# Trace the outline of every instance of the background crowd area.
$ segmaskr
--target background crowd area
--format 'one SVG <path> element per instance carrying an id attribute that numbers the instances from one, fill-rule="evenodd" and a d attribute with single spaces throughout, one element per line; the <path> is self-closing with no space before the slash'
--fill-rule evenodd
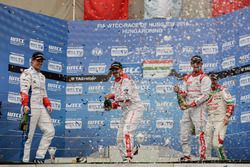
<path id="1" fill-rule="evenodd" d="M 40 1 L 28 0 L 0 0 L 0 3 L 6 4 L 12 6 L 51 16 L 62 19 L 69 20 L 116 20 L 139 19 L 166 18 L 209 18 L 218 16 L 229 13 L 231 12 L 250 5 L 250 0 L 44 0 Z"/>

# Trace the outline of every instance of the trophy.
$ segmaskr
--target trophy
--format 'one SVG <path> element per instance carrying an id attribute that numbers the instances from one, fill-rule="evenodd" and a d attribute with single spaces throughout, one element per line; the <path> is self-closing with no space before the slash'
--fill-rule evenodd
<path id="1" fill-rule="evenodd" d="M 50 155 L 51 163 L 55 163 L 55 153 L 57 149 L 56 147 L 50 147 L 49 146 L 48 151 Z"/>

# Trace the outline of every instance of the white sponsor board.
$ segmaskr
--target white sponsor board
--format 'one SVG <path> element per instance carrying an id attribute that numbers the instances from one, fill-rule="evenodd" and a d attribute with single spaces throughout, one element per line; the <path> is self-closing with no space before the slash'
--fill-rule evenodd
<path id="1" fill-rule="evenodd" d="M 250 45 L 250 34 L 248 34 L 240 36 L 239 42 L 239 46 L 241 47 L 245 46 Z"/>
<path id="2" fill-rule="evenodd" d="M 246 123 L 250 122 L 250 111 L 246 112 L 241 113 L 241 118 L 240 116 L 241 120 L 241 123 Z"/>
<path id="3" fill-rule="evenodd" d="M 22 38 L 14 37 L 10 37 L 10 44 L 18 46 L 20 46 L 24 45 L 24 39 Z"/>
<path id="4" fill-rule="evenodd" d="M 165 128 L 169 129 L 173 128 L 174 122 L 173 120 L 156 120 L 156 128 L 162 128 L 167 129 Z"/>
<path id="5" fill-rule="evenodd" d="M 34 39 L 30 39 L 29 46 L 30 49 L 33 50 L 39 51 L 43 52 L 44 50 L 44 42 L 39 40 Z"/>
<path id="6" fill-rule="evenodd" d="M 62 72 L 63 66 L 61 62 L 49 61 L 48 64 L 48 70 L 58 72 Z"/>
<path id="7" fill-rule="evenodd" d="M 66 94 L 69 95 L 78 95 L 83 93 L 83 86 L 80 84 L 67 84 L 66 87 Z"/>
<path id="8" fill-rule="evenodd" d="M 104 111 L 104 109 L 103 102 L 93 101 L 95 102 L 89 102 L 88 105 L 88 111 L 93 111 L 91 112 L 96 111 Z"/>
<path id="9" fill-rule="evenodd" d="M 240 85 L 241 87 L 245 86 L 250 85 L 250 76 L 243 76 L 245 77 L 241 77 L 240 80 Z"/>
<path id="10" fill-rule="evenodd" d="M 167 46 L 160 46 L 156 47 L 156 56 L 172 55 L 174 54 L 173 47 L 171 46 L 165 45 Z"/>
<path id="11" fill-rule="evenodd" d="M 67 50 L 67 57 L 83 57 L 84 55 L 84 51 L 83 47 L 68 47 Z"/>
<path id="12" fill-rule="evenodd" d="M 13 92 L 8 92 L 8 102 L 11 103 L 17 104 L 21 104 L 21 98 L 19 93 Z"/>
<path id="13" fill-rule="evenodd" d="M 9 62 L 14 64 L 23 65 L 24 65 L 24 59 L 25 59 L 23 54 L 21 54 L 10 52 L 9 58 Z"/>
<path id="14" fill-rule="evenodd" d="M 111 56 L 128 56 L 129 53 L 128 48 L 127 46 L 112 46 L 111 51 Z"/>
<path id="15" fill-rule="evenodd" d="M 77 118 L 78 119 L 66 119 L 65 122 L 65 129 L 81 129 L 82 127 L 82 120 Z"/>
<path id="16" fill-rule="evenodd" d="M 206 44 L 202 46 L 202 54 L 217 54 L 218 52 L 218 45 L 216 44 Z"/>

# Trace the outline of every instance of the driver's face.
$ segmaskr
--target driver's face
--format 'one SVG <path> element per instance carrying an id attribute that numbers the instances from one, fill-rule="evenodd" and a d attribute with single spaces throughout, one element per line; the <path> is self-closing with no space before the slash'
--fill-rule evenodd
<path id="1" fill-rule="evenodd" d="M 120 68 L 116 68 L 118 69 L 112 69 L 111 71 L 114 77 L 117 78 L 121 76 L 122 69 Z"/>
<path id="2" fill-rule="evenodd" d="M 200 61 L 191 61 L 191 67 L 192 67 L 194 72 L 199 72 L 201 70 L 203 63 Z"/>

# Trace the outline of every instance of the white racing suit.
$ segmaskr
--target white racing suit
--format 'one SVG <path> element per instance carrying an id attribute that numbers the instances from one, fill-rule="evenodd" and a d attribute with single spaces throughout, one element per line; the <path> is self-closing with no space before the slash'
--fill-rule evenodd
<path id="1" fill-rule="evenodd" d="M 205 155 L 206 147 L 205 143 L 204 130 L 206 122 L 205 114 L 206 112 L 206 103 L 205 103 L 208 99 L 211 86 L 211 81 L 209 77 L 204 73 L 201 71 L 197 74 L 189 74 L 184 77 L 184 88 L 181 92 L 185 97 L 186 95 L 186 100 L 187 104 L 192 104 L 193 107 L 183 111 L 183 114 L 180 126 L 181 130 L 181 134 L 180 136 L 182 148 L 184 156 L 189 156 L 191 155 L 191 151 L 190 142 L 189 140 L 193 125 L 195 129 L 195 134 L 197 134 L 199 138 L 199 142 L 200 158 L 202 159 L 206 159 Z"/>
<path id="2" fill-rule="evenodd" d="M 133 156 L 134 140 L 134 134 L 137 127 L 143 118 L 143 113 L 144 107 L 139 96 L 136 86 L 133 80 L 129 78 L 128 78 L 127 74 L 123 74 L 120 78 L 115 80 L 111 88 L 111 91 L 114 101 L 112 104 L 112 108 L 115 109 L 119 106 L 121 107 L 122 111 L 122 118 L 121 118 L 118 130 L 117 137 L 117 142 L 118 148 L 123 159 L 130 158 L 131 160 Z"/>
<path id="3" fill-rule="evenodd" d="M 26 106 L 30 105 L 30 109 L 31 115 L 29 123 L 28 133 L 28 137 L 25 143 L 24 148 L 23 158 L 23 162 L 29 162 L 30 158 L 30 152 L 32 140 L 36 129 L 37 124 L 43 133 L 43 135 L 36 153 L 36 158 L 39 159 L 44 159 L 48 148 L 54 136 L 55 132 L 53 124 L 50 116 L 47 111 L 45 107 L 50 106 L 51 106 L 49 99 L 48 100 L 45 84 L 45 79 L 44 75 L 37 71 L 32 67 L 28 68 L 30 69 L 27 69 L 21 74 L 20 79 L 20 92 L 22 100 L 22 106 Z M 29 98 L 29 90 L 31 90 L 31 95 Z M 30 97 L 30 101 L 29 103 L 29 99 Z"/>
<path id="4" fill-rule="evenodd" d="M 230 94 L 224 87 L 218 84 L 217 86 L 216 84 L 216 89 L 211 91 L 210 96 L 210 98 L 207 103 L 208 107 L 208 121 L 206 126 L 206 130 L 207 148 L 207 157 L 211 157 L 211 154 L 212 146 L 216 149 L 218 157 L 222 160 L 226 160 L 226 156 L 224 152 L 223 145 L 227 127 L 227 125 L 224 125 L 224 118 L 225 118 L 227 114 L 229 118 L 232 114 L 234 109 L 234 102 L 231 95 Z"/>

